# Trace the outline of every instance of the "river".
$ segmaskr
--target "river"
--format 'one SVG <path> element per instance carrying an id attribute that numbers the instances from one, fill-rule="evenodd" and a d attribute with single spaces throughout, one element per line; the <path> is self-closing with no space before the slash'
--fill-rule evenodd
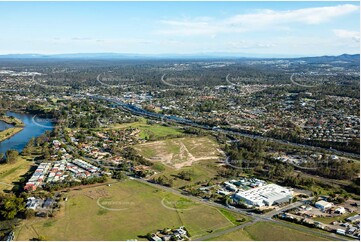
<path id="1" fill-rule="evenodd" d="M 33 115 L 29 114 L 19 113 L 8 111 L 6 114 L 9 116 L 13 116 L 19 119 L 23 122 L 25 126 L 22 131 L 21 131 L 10 138 L 0 143 L 0 153 L 5 153 L 8 149 L 13 149 L 21 152 L 28 142 L 32 137 L 37 137 L 44 133 L 47 130 L 52 130 L 54 125 L 51 121 L 46 120 L 42 120 L 39 122 L 39 118 L 34 119 L 38 122 L 33 122 Z M 6 128 L 12 127 L 12 125 L 9 125 L 3 122 L 0 122 L 0 130 L 4 130 Z"/>

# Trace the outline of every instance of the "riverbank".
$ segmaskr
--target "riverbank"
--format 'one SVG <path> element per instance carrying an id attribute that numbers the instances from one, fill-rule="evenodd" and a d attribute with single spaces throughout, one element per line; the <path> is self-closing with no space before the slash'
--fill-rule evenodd
<path id="1" fill-rule="evenodd" d="M 23 123 L 23 126 L 18 126 L 10 125 L 2 121 L 0 122 L 3 132 L 0 132 L 0 153 L 6 153 L 6 151 L 11 149 L 16 150 L 21 153 L 24 148 L 28 143 L 31 138 L 35 138 L 43 134 L 48 130 L 50 131 L 53 129 L 53 125 L 51 121 L 39 119 L 41 122 L 41 126 L 33 120 L 34 116 L 31 114 L 23 112 L 19 112 L 7 111 L 6 114 L 7 117 L 13 117 L 19 120 Z M 9 129 L 11 128 L 17 128 L 15 129 Z"/>
<path id="2" fill-rule="evenodd" d="M 1 142 L 10 138 L 14 135 L 23 130 L 23 127 L 12 127 L 14 128 L 9 128 L 5 130 L 1 131 L 0 132 L 0 142 Z"/>
<path id="3" fill-rule="evenodd" d="M 5 115 L 1 116 L 0 117 L 0 121 L 2 121 L 8 124 L 13 125 L 16 127 L 23 127 L 25 126 L 23 122 L 21 120 L 16 118 L 12 116 L 8 116 Z"/>

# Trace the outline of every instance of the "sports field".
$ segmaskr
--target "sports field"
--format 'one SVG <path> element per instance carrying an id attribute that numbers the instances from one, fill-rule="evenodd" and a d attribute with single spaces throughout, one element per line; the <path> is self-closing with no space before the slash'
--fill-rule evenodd
<path id="1" fill-rule="evenodd" d="M 30 220 L 26 220 L 16 231 L 15 236 L 16 240 L 28 240 L 40 236 L 44 236 L 49 240 L 128 240 L 133 239 L 142 240 L 146 240 L 143 236 L 150 232 L 154 232 L 158 229 L 177 227 L 184 225 L 189 231 L 192 238 L 199 237 L 218 230 L 229 228 L 235 226 L 230 219 L 217 209 L 203 204 L 198 204 L 187 199 L 180 197 L 169 192 L 162 191 L 148 185 L 131 180 L 117 183 L 108 186 L 104 186 L 76 191 L 72 191 L 68 193 L 68 201 L 66 201 L 60 213 L 54 218 L 35 218 Z M 239 219 L 241 215 L 233 214 Z"/>

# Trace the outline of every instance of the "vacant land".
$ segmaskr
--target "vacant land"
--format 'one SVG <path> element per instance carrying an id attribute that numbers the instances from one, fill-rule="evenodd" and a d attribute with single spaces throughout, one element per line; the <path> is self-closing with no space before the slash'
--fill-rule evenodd
<path id="1" fill-rule="evenodd" d="M 164 176 L 169 177 L 173 179 L 173 183 L 172 187 L 176 188 L 180 188 L 187 185 L 197 184 L 199 182 L 203 182 L 207 180 L 210 180 L 217 177 L 218 173 L 217 174 L 217 169 L 221 162 L 213 159 L 214 160 L 203 160 L 192 164 L 192 166 L 187 166 L 177 169 L 163 165 L 162 163 L 155 163 L 153 166 L 154 170 L 160 166 L 164 169 L 160 170 L 158 169 L 159 172 L 150 178 L 156 178 L 160 176 Z M 180 178 L 179 175 L 182 172 L 189 172 L 191 180 L 185 180 Z"/>
<path id="2" fill-rule="evenodd" d="M 212 230 L 215 231 L 236 226 L 217 209 L 206 205 L 196 203 L 189 200 L 135 181 L 129 180 L 108 186 L 104 186 L 76 191 L 69 192 L 67 201 L 59 214 L 54 218 L 36 218 L 25 221 L 23 225 L 16 231 L 15 238 L 18 240 L 28 240 L 41 235 L 50 240 L 128 240 L 132 239 L 145 240 L 144 236 L 150 232 L 154 232 L 158 229 L 177 227 L 184 225 L 189 231 L 192 237 L 202 236 L 208 233 Z"/>
<path id="3" fill-rule="evenodd" d="M 244 229 L 239 229 L 239 230 L 217 237 L 211 239 L 209 240 L 224 241 L 251 241 L 253 240 L 249 235 Z"/>
<path id="4" fill-rule="evenodd" d="M 244 240 L 269 241 L 316 241 L 325 240 L 324 238 L 308 234 L 307 233 L 292 229 L 276 224 L 272 222 L 259 222 L 250 226 L 222 236 L 211 239 L 214 240 L 234 240 L 232 241 L 239 240 L 237 241 Z"/>
<path id="5" fill-rule="evenodd" d="M 132 128 L 136 128 L 140 130 L 139 137 L 145 139 L 157 139 L 167 137 L 177 137 L 183 135 L 183 134 L 182 130 L 176 127 L 167 126 L 158 124 L 147 124 L 146 119 L 142 118 L 140 121 L 131 123 L 119 124 L 111 125 L 107 128 L 104 129 L 119 129 Z"/>
<path id="6" fill-rule="evenodd" d="M 156 162 L 160 162 L 165 165 L 174 168 L 179 169 L 186 166 L 191 166 L 195 162 L 206 160 L 219 160 L 221 153 L 218 144 L 212 139 L 208 137 L 186 137 L 184 138 L 169 139 L 160 141 L 150 142 L 143 144 L 136 145 L 135 148 L 145 158 L 151 161 Z"/>
<path id="7" fill-rule="evenodd" d="M 25 174 L 30 168 L 32 164 L 31 162 L 27 161 L 22 157 L 19 157 L 17 161 L 15 163 L 9 164 L 0 164 L 0 191 L 8 190 L 12 189 L 14 185 L 13 182 L 19 181 L 20 177 L 21 176 Z"/>

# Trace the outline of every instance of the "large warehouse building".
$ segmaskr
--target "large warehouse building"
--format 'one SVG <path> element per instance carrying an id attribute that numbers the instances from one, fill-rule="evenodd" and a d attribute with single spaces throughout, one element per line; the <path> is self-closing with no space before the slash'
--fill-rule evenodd
<path id="1" fill-rule="evenodd" d="M 264 206 L 270 206 L 282 203 L 287 202 L 291 199 L 293 195 L 293 191 L 291 190 L 275 184 L 269 184 L 260 187 L 236 193 L 233 197 L 236 201 L 244 203 L 251 206 L 263 207 Z"/>

